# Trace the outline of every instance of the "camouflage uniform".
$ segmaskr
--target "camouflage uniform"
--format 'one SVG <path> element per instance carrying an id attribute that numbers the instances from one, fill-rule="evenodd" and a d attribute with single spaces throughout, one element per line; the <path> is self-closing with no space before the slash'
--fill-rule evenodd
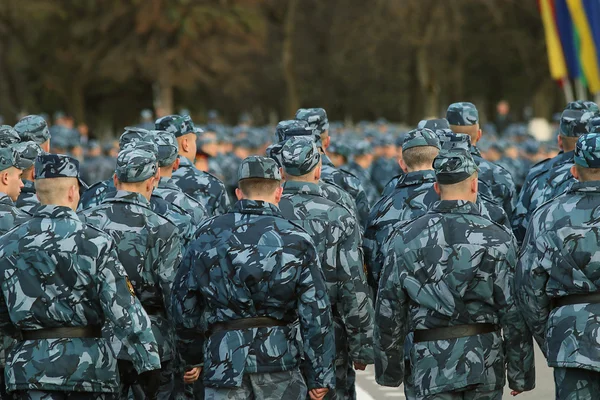
<path id="1" fill-rule="evenodd" d="M 4 234 L 10 230 L 28 220 L 31 216 L 30 214 L 18 209 L 9 195 L 5 193 L 0 193 L 0 235 Z M 0 148 L 0 172 L 12 167 L 23 170 L 27 166 L 22 164 L 24 161 L 21 157 L 17 149 L 13 146 L 10 147 Z"/>
<path id="2" fill-rule="evenodd" d="M 600 255 L 597 236 L 600 225 L 595 215 L 600 194 L 600 181 L 575 182 L 566 193 L 541 206 L 534 212 L 526 234 L 523 248 L 519 260 L 515 282 L 519 306 L 535 338 L 545 355 L 549 366 L 555 368 L 556 399 L 597 398 L 600 379 L 600 357 L 597 352 L 600 345 L 597 333 L 597 322 L 600 306 L 597 300 L 576 299 L 566 303 L 571 295 L 597 294 L 599 287 L 597 261 Z M 575 150 L 574 161 L 580 168 L 600 168 L 600 133 L 580 136 Z"/>
<path id="3" fill-rule="evenodd" d="M 372 170 L 372 166 L 366 169 L 364 168 L 354 161 L 351 161 L 340 168 L 340 170 L 349 173 L 358 178 L 363 188 L 364 188 L 369 206 L 375 203 L 379 198 L 379 193 L 371 178 Z M 365 140 L 361 140 L 353 144 L 352 152 L 353 156 L 365 155 L 373 151 L 371 144 Z"/>
<path id="4" fill-rule="evenodd" d="M 24 185 L 21 190 L 21 192 L 15 203 L 17 207 L 26 213 L 31 214 L 40 203 L 36 195 L 35 186 L 33 181 L 22 179 Z M 34 165 L 36 157 L 44 153 L 39 145 L 32 141 L 25 141 L 11 146 L 18 152 L 23 164 L 21 169 L 24 170 Z"/>
<path id="5" fill-rule="evenodd" d="M 313 182 L 287 181 L 284 186 L 284 191 L 279 206 L 284 217 L 303 227 L 315 243 L 325 277 L 334 318 L 336 354 L 336 394 L 338 399 L 343 399 L 348 380 L 354 384 L 355 378 L 351 363 L 373 364 L 372 343 L 372 328 L 373 308 L 363 269 L 360 229 L 356 220 L 347 210 L 333 203 L 325 198 L 319 185 Z M 303 138 L 291 138 L 284 145 L 282 155 L 284 167 L 287 175 L 298 176 L 308 174 L 320 164 L 319 151 L 314 143 Z"/>
<path id="6" fill-rule="evenodd" d="M 31 220 L 12 230 L 0 238 L 0 263 L 2 295 L 0 299 L 0 326 L 5 333 L 16 334 L 20 330 L 25 340 L 20 341 L 7 358 L 6 378 L 8 391 L 27 391 L 19 393 L 21 398 L 44 398 L 49 399 L 70 397 L 64 392 L 89 392 L 71 396 L 78 398 L 105 398 L 101 393 L 111 394 L 117 391 L 118 381 L 116 360 L 106 340 L 91 334 L 66 338 L 60 333 L 52 334 L 52 328 L 99 327 L 107 322 L 131 358 L 139 373 L 160 368 L 156 340 L 150 328 L 150 321 L 138 300 L 130 293 L 126 274 L 117 257 L 113 240 L 107 235 L 81 222 L 73 210 L 65 206 L 44 205 L 37 209 Z M 36 180 L 62 177 L 77 177 L 79 167 L 76 159 L 58 155 L 44 155 L 39 157 L 35 167 Z M 47 338 L 39 337 L 46 332 Z"/>
<path id="7" fill-rule="evenodd" d="M 150 316 L 153 331 L 158 343 L 162 366 L 160 398 L 167 398 L 171 395 L 173 382 L 173 366 L 170 362 L 174 357 L 175 348 L 173 327 L 170 321 L 171 289 L 177 266 L 181 258 L 181 242 L 176 226 L 168 220 L 153 212 L 150 203 L 139 193 L 118 191 L 108 195 L 100 205 L 80 212 L 80 219 L 111 235 L 115 241 L 119 258 L 130 278 L 136 295 Z M 117 159 L 116 175 L 120 182 L 142 182 L 156 175 L 158 166 L 155 154 L 133 147 L 121 151 Z M 124 360 L 122 371 L 122 396 L 131 388 L 136 391 L 134 372 L 129 370 L 128 358 L 117 339 L 113 340 L 111 344 L 119 360 Z M 114 332 L 106 333 L 114 338 Z"/>
<path id="8" fill-rule="evenodd" d="M 533 212 L 542 204 L 563 193 L 574 180 L 569 171 L 573 163 L 573 151 L 568 151 L 560 154 L 554 158 L 542 164 L 538 168 L 534 167 L 528 176 L 520 195 L 515 215 L 512 222 L 513 230 L 518 241 L 522 241 Z M 566 137 L 577 137 L 589 132 L 587 122 L 594 115 L 590 112 L 566 109 L 561 116 L 560 128 L 560 135 Z"/>
<path id="9" fill-rule="evenodd" d="M 219 179 L 209 173 L 198 170 L 192 162 L 185 157 L 181 157 L 180 166 L 173 174 L 172 179 L 175 184 L 185 193 L 204 205 L 210 216 L 222 214 L 226 212 L 230 206 L 229 200 L 225 186 Z M 156 129 L 173 133 L 177 137 L 196 132 L 194 125 L 189 117 L 183 117 L 175 115 L 160 118 L 156 122 Z"/>
<path id="10" fill-rule="evenodd" d="M 490 186 L 492 194 L 491 199 L 502 207 L 509 219 L 512 219 L 517 200 L 516 188 L 510 173 L 503 168 L 482 158 L 478 149 L 474 145 L 471 148 L 471 154 L 478 166 L 479 170 L 479 180 L 485 182 Z M 479 124 L 478 111 L 472 103 L 463 102 L 451 104 L 448 109 L 446 118 L 450 125 L 461 126 L 470 126 Z"/>
<path id="11" fill-rule="evenodd" d="M 308 388 L 334 387 L 334 342 L 331 311 L 318 256 L 310 238 L 300 227 L 283 218 L 277 206 L 266 202 L 245 199 L 237 202 L 232 210 L 225 214 L 207 220 L 197 232 L 197 240 L 193 242 L 180 265 L 174 285 L 173 309 L 181 354 L 189 365 L 204 365 L 203 379 L 206 386 L 206 398 L 257 399 L 305 399 L 307 386 L 299 375 L 300 353 L 302 348 L 306 359 L 306 377 Z M 249 157 L 240 165 L 239 178 L 282 179 L 279 170 L 274 160 L 264 157 Z M 242 329 L 224 325 L 252 321 L 247 319 L 266 316 L 280 321 L 281 327 L 274 322 Z M 304 344 L 297 343 L 297 323 L 298 318 Z M 209 325 L 209 333 L 205 339 L 204 315 Z"/>
<path id="12" fill-rule="evenodd" d="M 407 397 L 421 399 L 460 399 L 467 398 L 500 399 L 507 369 L 509 385 L 513 390 L 523 391 L 533 389 L 535 378 L 531 337 L 513 299 L 512 275 L 516 259 L 516 248 L 511 232 L 481 216 L 475 204 L 462 200 L 441 200 L 433 205 L 428 213 L 416 219 L 399 230 L 386 259 L 377 298 L 375 322 L 375 366 L 377 383 L 388 386 L 399 386 L 404 378 L 404 340 L 409 330 L 415 333 L 414 343 L 409 350 L 410 385 L 415 393 L 407 393 Z M 447 154 L 441 153 L 433 163 L 439 184 L 453 184 L 463 181 L 477 171 L 476 164 L 467 152 L 456 152 Z M 470 336 L 458 335 L 450 340 L 448 332 L 436 333 L 433 329 L 475 324 L 481 328 L 485 326 L 492 329 Z M 503 330 L 504 344 L 500 334 L 500 326 Z M 448 235 L 447 231 L 464 233 Z"/>

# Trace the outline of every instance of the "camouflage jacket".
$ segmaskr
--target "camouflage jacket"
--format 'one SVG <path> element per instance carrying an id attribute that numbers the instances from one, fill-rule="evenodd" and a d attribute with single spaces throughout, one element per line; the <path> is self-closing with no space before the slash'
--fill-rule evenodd
<path id="1" fill-rule="evenodd" d="M 365 191 L 367 198 L 369 206 L 375 203 L 379 198 L 379 193 L 375 185 L 372 180 L 371 175 L 371 168 L 366 170 L 356 163 L 355 162 L 351 162 L 339 169 L 344 172 L 347 172 L 358 178 L 361 184 Z"/>
<path id="2" fill-rule="evenodd" d="M 359 179 L 353 175 L 349 173 L 335 168 L 333 164 L 326 154 L 322 154 L 322 171 L 321 180 L 328 183 L 338 186 L 348 193 L 354 200 L 358 214 L 359 223 L 364 226 L 368 218 L 370 207 L 367 197 L 367 195 Z"/>
<path id="3" fill-rule="evenodd" d="M 118 191 L 108 195 L 99 206 L 84 211 L 79 214 L 81 219 L 109 234 L 114 239 L 119 260 L 124 267 L 131 281 L 137 297 L 150 316 L 153 331 L 158 343 L 161 360 L 172 360 L 174 349 L 174 333 L 169 319 L 171 288 L 177 266 L 181 258 L 181 242 L 176 226 L 171 222 L 152 211 L 149 202 L 140 194 L 123 191 Z M 113 340 L 112 345 L 119 359 L 128 359 L 117 340 Z"/>
<path id="4" fill-rule="evenodd" d="M 516 206 L 517 198 L 516 188 L 513 180 L 509 172 L 503 168 L 482 158 L 480 152 L 476 147 L 472 146 L 471 153 L 479 168 L 479 174 L 478 179 L 486 183 L 491 189 L 491 199 L 503 208 L 509 219 L 511 220 Z"/>
<path id="5" fill-rule="evenodd" d="M 4 234 L 15 227 L 25 222 L 31 218 L 31 214 L 23 211 L 16 207 L 15 204 L 10 197 L 4 193 L 0 193 L 0 235 Z"/>
<path id="6" fill-rule="evenodd" d="M 319 185 L 321 189 L 321 192 L 324 197 L 338 205 L 340 205 L 350 212 L 358 222 L 358 213 L 356 209 L 356 205 L 353 200 L 351 196 L 344 190 L 337 186 L 323 181 L 319 181 Z"/>
<path id="7" fill-rule="evenodd" d="M 600 231 L 600 223 L 597 217 L 597 206 L 600 199 L 600 182 L 576 183 L 564 194 L 540 207 L 533 214 L 519 259 L 515 281 L 519 306 L 535 338 L 545 354 L 550 367 L 583 368 L 600 372 L 600 340 L 597 335 L 600 304 L 579 304 L 553 308 L 552 300 L 568 295 L 600 292 L 600 249 L 598 245 L 598 235 Z"/>
<path id="8" fill-rule="evenodd" d="M 111 179 L 115 171 L 115 161 L 113 158 L 102 156 L 91 157 L 86 159 L 81 168 L 81 174 L 82 178 L 86 184 L 91 185 L 106 180 Z"/>
<path id="9" fill-rule="evenodd" d="M 23 187 L 19 196 L 16 202 L 16 207 L 28 213 L 33 214 L 36 207 L 40 205 L 39 200 L 37 197 L 34 182 L 27 180 L 23 180 L 24 187 Z"/>
<path id="10" fill-rule="evenodd" d="M 97 206 L 102 203 L 105 197 L 109 194 L 116 193 L 116 188 L 112 178 L 105 181 L 99 182 L 91 186 L 81 195 L 78 207 L 78 211 L 85 210 Z"/>
<path id="11" fill-rule="evenodd" d="M 573 152 L 559 153 L 555 158 L 545 160 L 533 166 L 527 176 L 520 192 L 511 224 L 518 243 L 521 244 L 524 238 L 527 227 L 532 213 L 541 203 L 536 194 L 548 183 L 548 171 L 567 163 L 573 163 Z"/>
<path id="12" fill-rule="evenodd" d="M 330 301 L 334 310 L 334 320 L 336 324 L 336 344 L 338 357 L 349 350 L 350 359 L 357 363 L 373 364 L 372 341 L 373 307 L 363 267 L 363 256 L 361 246 L 361 231 L 355 218 L 346 210 L 323 197 L 320 187 L 313 183 L 289 181 L 285 183 L 283 195 L 279 204 L 282 215 L 289 220 L 303 227 L 310 236 L 317 249 L 328 290 Z"/>
<path id="13" fill-rule="evenodd" d="M 381 157 L 375 160 L 371 169 L 371 178 L 379 194 L 383 193 L 384 189 L 389 181 L 391 176 L 403 175 L 396 158 L 387 158 Z"/>
<path id="14" fill-rule="evenodd" d="M 230 205 L 229 200 L 225 186 L 220 180 L 209 173 L 198 170 L 186 157 L 180 157 L 181 162 L 179 168 L 173 173 L 172 180 L 182 191 L 204 205 L 207 211 L 209 216 L 219 215 L 224 213 L 229 209 Z"/>
<path id="15" fill-rule="evenodd" d="M 382 197 L 386 197 L 392 194 L 398 183 L 402 178 L 405 174 L 406 173 L 402 173 L 395 176 L 390 180 L 386 183 L 382 191 Z"/>
<path id="16" fill-rule="evenodd" d="M 107 322 L 112 328 L 116 337 L 127 352 L 139 372 L 161 368 L 156 341 L 151 329 L 148 316 L 137 299 L 129 291 L 125 272 L 117 257 L 114 241 L 106 234 L 81 222 L 77 215 L 70 208 L 55 206 L 41 206 L 30 220 L 0 238 L 0 270 L 2 294 L 0 298 L 0 326 L 5 333 L 12 334 L 17 330 L 32 330 L 61 327 L 100 326 Z M 6 374 L 7 390 L 41 390 L 107 392 L 117 392 L 119 382 L 116 360 L 106 340 L 89 338 L 22 340 L 8 356 Z"/>
<path id="17" fill-rule="evenodd" d="M 230 212 L 205 221 L 196 234 L 198 239 L 191 244 L 179 268 L 173 290 L 173 311 L 179 342 L 180 353 L 189 365 L 204 364 L 204 383 L 209 386 L 228 387 L 241 385 L 244 374 L 290 370 L 299 366 L 299 351 L 303 348 L 306 364 L 306 377 L 309 388 L 332 387 L 334 382 L 333 360 L 335 351 L 331 310 L 323 275 L 315 248 L 309 236 L 298 226 L 284 219 L 276 206 L 261 201 L 243 200 L 236 203 Z M 216 332 L 205 339 L 202 327 L 204 318 L 208 324 L 257 316 L 267 316 L 291 323 L 286 326 L 223 331 Z M 298 320 L 304 344 L 298 343 L 294 321 Z"/>
<path id="18" fill-rule="evenodd" d="M 445 340 L 415 342 L 409 352 L 411 371 L 410 376 L 417 393 L 424 396 L 476 386 L 479 390 L 500 390 L 504 385 L 507 372 L 510 389 L 521 391 L 533 389 L 535 376 L 532 339 L 514 300 L 513 276 L 516 260 L 516 248 L 512 234 L 506 229 L 481 216 L 475 204 L 464 201 L 439 201 L 424 215 L 407 224 L 398 232 L 386 259 L 377 298 L 375 322 L 375 337 L 376 379 L 381 385 L 398 386 L 404 377 L 404 339 L 408 331 L 428 329 L 466 324 L 491 323 L 503 328 L 504 343 L 498 332 Z"/>

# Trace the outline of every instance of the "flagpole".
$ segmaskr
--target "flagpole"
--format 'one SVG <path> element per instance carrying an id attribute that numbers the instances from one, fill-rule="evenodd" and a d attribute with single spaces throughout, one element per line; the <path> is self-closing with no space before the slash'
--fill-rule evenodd
<path id="1" fill-rule="evenodd" d="M 575 86 L 576 90 L 577 100 L 587 100 L 588 98 L 587 91 L 585 87 L 581 78 L 577 78 L 579 79 L 575 79 Z"/>
<path id="2" fill-rule="evenodd" d="M 569 78 L 566 77 L 562 79 L 562 87 L 564 92 L 566 103 L 569 103 L 574 101 L 573 90 L 573 88 Z"/>

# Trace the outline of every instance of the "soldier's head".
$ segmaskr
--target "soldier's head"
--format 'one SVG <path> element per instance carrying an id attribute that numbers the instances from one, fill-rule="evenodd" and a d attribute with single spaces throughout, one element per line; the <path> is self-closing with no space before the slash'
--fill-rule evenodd
<path id="1" fill-rule="evenodd" d="M 0 147 L 6 147 L 15 144 L 20 143 L 21 139 L 19 135 L 15 129 L 8 125 L 0 125 Z"/>
<path id="2" fill-rule="evenodd" d="M 291 137 L 296 136 L 314 136 L 320 138 L 320 133 L 314 132 L 315 129 L 309 126 L 308 122 L 301 120 L 285 120 L 279 122 L 276 127 L 276 139 L 277 143 L 280 143 Z"/>
<path id="3" fill-rule="evenodd" d="M 235 192 L 238 200 L 246 199 L 251 200 L 268 202 L 277 205 L 281 199 L 282 191 L 281 183 L 282 177 L 280 168 L 276 161 L 269 157 L 255 156 L 250 156 L 242 161 L 238 170 L 238 187 Z"/>
<path id="4" fill-rule="evenodd" d="M 125 127 L 124 131 L 119 138 L 119 150 L 125 149 L 125 146 L 131 143 L 142 141 L 153 142 L 153 136 L 149 130 L 137 127 Z"/>
<path id="5" fill-rule="evenodd" d="M 478 168 L 470 153 L 460 149 L 456 149 L 449 151 L 442 150 L 433 162 L 433 166 L 436 176 L 436 182 L 433 187 L 442 200 L 465 200 L 475 203 L 477 199 L 478 187 Z"/>
<path id="6" fill-rule="evenodd" d="M 22 141 L 26 142 L 31 141 L 37 144 L 46 152 L 50 152 L 50 132 L 46 120 L 42 117 L 38 115 L 30 115 L 22 118 L 14 127 L 14 128 L 18 133 Z"/>
<path id="7" fill-rule="evenodd" d="M 0 148 L 0 193 L 4 193 L 14 201 L 16 201 L 20 193 L 23 186 L 23 183 L 21 179 L 22 175 L 22 170 L 24 167 L 23 163 L 17 150 L 12 146 Z"/>
<path id="8" fill-rule="evenodd" d="M 156 130 L 166 131 L 174 134 L 178 143 L 179 151 L 179 155 L 187 158 L 190 162 L 194 162 L 196 155 L 196 142 L 197 134 L 202 132 L 202 130 L 198 130 L 189 116 L 169 115 L 156 120 L 155 126 Z"/>
<path id="9" fill-rule="evenodd" d="M 141 194 L 148 200 L 150 200 L 151 195 L 160 178 L 160 172 L 157 160 L 156 153 L 133 146 L 120 151 L 117 160 L 115 173 L 113 178 L 115 186 L 118 190 L 122 190 Z"/>
<path id="10" fill-rule="evenodd" d="M 41 204 L 48 205 L 55 205 L 67 207 L 76 210 L 79 200 L 81 191 L 87 188 L 85 184 L 80 177 L 79 161 L 72 157 L 66 155 L 56 154 L 40 154 L 35 161 L 35 183 L 36 193 Z"/>
<path id="11" fill-rule="evenodd" d="M 566 152 L 574 151 L 578 138 L 582 135 L 589 133 L 588 121 L 594 116 L 593 111 L 566 109 L 561 116 L 559 128 L 558 144 L 561 149 Z"/>
<path id="12" fill-rule="evenodd" d="M 285 174 L 285 179 L 291 181 L 313 182 L 315 183 L 319 181 L 321 174 L 321 155 L 316 145 L 312 140 L 301 137 L 293 137 L 286 141 L 283 146 L 281 156 L 283 167 Z"/>
<path id="13" fill-rule="evenodd" d="M 178 169 L 180 162 L 178 154 L 178 144 L 174 134 L 166 131 L 153 131 L 154 135 L 154 140 L 158 148 L 158 155 L 157 159 L 160 170 L 161 177 L 171 177 L 174 170 Z"/>
<path id="14" fill-rule="evenodd" d="M 363 168 L 366 169 L 370 167 L 374 160 L 374 152 L 371 143 L 366 140 L 360 140 L 353 143 L 351 147 L 352 155 L 354 161 Z"/>
<path id="15" fill-rule="evenodd" d="M 402 158 L 399 160 L 400 166 L 405 173 L 433 169 L 433 161 L 439 153 L 440 147 L 440 141 L 438 137 L 432 130 L 425 128 L 419 128 L 409 132 L 405 138 L 402 147 Z"/>
<path id="16" fill-rule="evenodd" d="M 331 161 L 337 169 L 348 163 L 351 155 L 351 147 L 341 141 L 336 143 L 331 143 L 328 150 L 328 155 Z"/>
<path id="17" fill-rule="evenodd" d="M 600 114 L 600 109 L 596 103 L 591 101 L 577 100 L 578 101 L 569 102 L 565 108 L 565 110 L 574 110 L 587 111 L 591 112 L 596 115 Z"/>
<path id="18" fill-rule="evenodd" d="M 574 152 L 574 164 L 571 168 L 572 175 L 580 182 L 595 181 L 600 181 L 600 133 L 590 133 L 579 137 Z"/>
<path id="19" fill-rule="evenodd" d="M 454 103 L 449 106 L 447 111 L 446 118 L 450 126 L 450 129 L 455 133 L 466 134 L 470 136 L 472 145 L 476 146 L 482 135 L 479 123 L 479 117 L 477 109 L 474 104 L 467 102 L 461 102 L 457 103 Z"/>
<path id="20" fill-rule="evenodd" d="M 38 156 L 45 153 L 41 147 L 36 143 L 32 141 L 18 143 L 12 146 L 19 154 L 21 162 L 23 169 L 22 179 L 30 181 L 34 180 L 35 161 Z"/>
<path id="21" fill-rule="evenodd" d="M 309 108 L 307 109 L 299 109 L 296 113 L 295 118 L 298 120 L 302 120 L 307 122 L 310 128 L 314 129 L 321 142 L 316 145 L 326 150 L 330 144 L 329 127 L 329 123 L 326 111 L 322 108 Z"/>
<path id="22" fill-rule="evenodd" d="M 435 132 L 437 130 L 446 129 L 450 129 L 450 124 L 449 124 L 447 119 L 443 118 L 439 118 L 435 119 L 428 119 L 422 120 L 418 123 L 417 128 L 418 129 L 426 128 L 431 130 Z"/>

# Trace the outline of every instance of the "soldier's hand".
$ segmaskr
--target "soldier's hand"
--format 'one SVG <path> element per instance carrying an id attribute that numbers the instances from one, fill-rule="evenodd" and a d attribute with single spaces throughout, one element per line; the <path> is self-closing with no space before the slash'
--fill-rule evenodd
<path id="1" fill-rule="evenodd" d="M 523 392 L 517 391 L 513 391 L 515 390 L 511 391 L 511 395 L 514 396 L 516 396 L 522 393 Z"/>
<path id="2" fill-rule="evenodd" d="M 354 368 L 355 370 L 359 370 L 363 371 L 365 370 L 367 365 L 365 364 L 354 362 Z"/>
<path id="3" fill-rule="evenodd" d="M 152 370 L 150 371 L 146 371 L 138 375 L 138 381 L 148 399 L 156 399 L 159 390 L 161 378 L 161 370 Z"/>
<path id="4" fill-rule="evenodd" d="M 330 390 L 327 388 L 319 388 L 315 389 L 311 389 L 309 392 L 309 396 L 311 400 L 319 400 L 323 399 L 328 392 Z"/>
<path id="5" fill-rule="evenodd" d="M 202 370 L 202 367 L 195 367 L 185 372 L 184 377 L 184 383 L 189 384 L 190 384 L 198 380 L 199 377 Z"/>

